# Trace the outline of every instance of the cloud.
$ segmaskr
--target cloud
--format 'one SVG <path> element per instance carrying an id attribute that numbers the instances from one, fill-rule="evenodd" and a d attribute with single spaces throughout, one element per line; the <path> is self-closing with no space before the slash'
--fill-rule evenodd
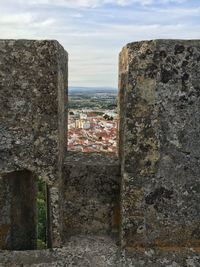
<path id="1" fill-rule="evenodd" d="M 13 13 L 11 12 L 6 14 L 2 14 L 0 17 L 0 32 L 1 38 L 10 39 L 14 38 L 18 39 L 22 38 L 23 39 L 27 38 L 28 39 L 38 39 L 45 35 L 45 32 L 49 31 L 50 33 L 51 28 L 56 24 L 56 20 L 53 18 L 43 18 L 42 16 L 38 16 L 30 12 L 25 12 Z"/>
<path id="2" fill-rule="evenodd" d="M 33 18 L 32 19 L 32 15 L 29 13 L 19 13 L 17 14 L 1 14 L 0 19 L 0 25 L 7 25 L 11 24 L 9 25 L 24 24 L 31 23 Z"/>
<path id="3" fill-rule="evenodd" d="M 30 5 L 47 5 L 64 6 L 72 8 L 95 8 L 104 6 L 110 4 L 118 6 L 128 6 L 134 4 L 138 4 L 143 6 L 148 5 L 164 4 L 171 3 L 175 3 L 179 4 L 184 2 L 188 2 L 190 0 L 29 0 L 28 2 L 25 0 L 7 0 L 7 3 L 12 2 L 10 3 L 25 5 L 23 4 Z"/>

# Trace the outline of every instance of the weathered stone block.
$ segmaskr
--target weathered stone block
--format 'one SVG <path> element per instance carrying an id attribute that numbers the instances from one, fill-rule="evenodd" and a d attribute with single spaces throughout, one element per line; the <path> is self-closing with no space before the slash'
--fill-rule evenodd
<path id="1" fill-rule="evenodd" d="M 64 176 L 62 188 L 63 233 L 63 240 L 65 241 L 74 235 L 93 234 L 99 235 L 106 234 L 116 237 L 118 236 L 120 219 L 119 195 L 120 185 L 119 187 L 120 179 L 120 168 L 118 160 L 114 158 L 110 158 L 104 155 L 92 153 L 89 154 L 68 152 L 65 162 L 64 171 Z"/>
<path id="2" fill-rule="evenodd" d="M 67 71 L 67 54 L 57 41 L 52 41 L 0 40 L 0 87 L 1 91 L 0 104 L 1 108 L 0 119 L 0 172 L 3 173 L 24 169 L 32 170 L 39 175 L 53 181 L 58 177 L 57 173 L 63 160 L 66 141 L 66 120 L 65 109 L 66 105 Z"/>
<path id="3" fill-rule="evenodd" d="M 119 94 L 120 98 L 120 136 L 119 151 L 122 164 L 122 190 L 121 194 L 122 208 L 121 237 L 122 245 L 129 248 L 140 246 L 172 246 L 200 246 L 200 197 L 199 191 L 200 185 L 199 181 L 200 167 L 200 59 L 200 41 L 168 40 L 157 40 L 132 43 L 124 47 L 120 55 L 120 79 L 119 84 L 120 90 Z"/>
<path id="4" fill-rule="evenodd" d="M 63 161 L 66 148 L 67 116 L 65 111 L 67 98 L 66 92 L 67 88 L 67 54 L 57 41 L 40 41 L 18 40 L 0 40 L 0 104 L 1 108 L 0 117 L 0 177 L 12 172 L 27 170 L 32 172 L 35 176 L 39 176 L 46 181 L 49 186 L 58 187 L 61 180 Z M 58 233 L 52 237 L 52 242 L 57 244 Z M 49 221 L 50 228 L 54 225 L 54 221 Z M 50 219 L 55 216 L 50 216 Z M 0 210 L 0 217 L 2 216 Z M 0 190 L 5 191 L 5 189 Z"/>

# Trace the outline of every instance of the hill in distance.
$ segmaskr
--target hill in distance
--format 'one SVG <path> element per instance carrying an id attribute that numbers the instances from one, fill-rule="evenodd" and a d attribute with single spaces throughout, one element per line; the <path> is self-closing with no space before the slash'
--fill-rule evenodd
<path id="1" fill-rule="evenodd" d="M 117 90 L 116 88 L 108 87 L 69 87 L 69 95 L 91 94 L 93 95 L 94 94 L 117 94 Z"/>

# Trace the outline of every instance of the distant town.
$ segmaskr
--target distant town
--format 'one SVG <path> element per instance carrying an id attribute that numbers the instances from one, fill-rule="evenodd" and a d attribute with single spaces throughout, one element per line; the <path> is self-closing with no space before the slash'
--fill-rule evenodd
<path id="1" fill-rule="evenodd" d="M 117 153 L 117 129 L 118 125 L 117 106 L 117 89 L 95 88 L 72 88 L 69 92 L 69 104 L 68 127 L 68 150 L 72 151 L 89 152 L 100 152 Z"/>

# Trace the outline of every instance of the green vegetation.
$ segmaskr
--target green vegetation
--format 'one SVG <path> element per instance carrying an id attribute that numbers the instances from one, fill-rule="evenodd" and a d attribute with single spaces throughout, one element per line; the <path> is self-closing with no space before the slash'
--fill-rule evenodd
<path id="1" fill-rule="evenodd" d="M 47 232 L 46 225 L 46 186 L 45 182 L 40 179 L 38 179 L 37 187 L 38 185 L 37 192 L 37 201 L 38 217 L 38 221 L 37 230 L 38 234 L 37 241 L 37 248 L 40 249 L 44 249 L 47 247 L 46 232 Z"/>
<path id="2" fill-rule="evenodd" d="M 103 112 L 97 111 L 93 111 L 94 114 L 98 116 L 101 116 L 105 113 Z"/>

